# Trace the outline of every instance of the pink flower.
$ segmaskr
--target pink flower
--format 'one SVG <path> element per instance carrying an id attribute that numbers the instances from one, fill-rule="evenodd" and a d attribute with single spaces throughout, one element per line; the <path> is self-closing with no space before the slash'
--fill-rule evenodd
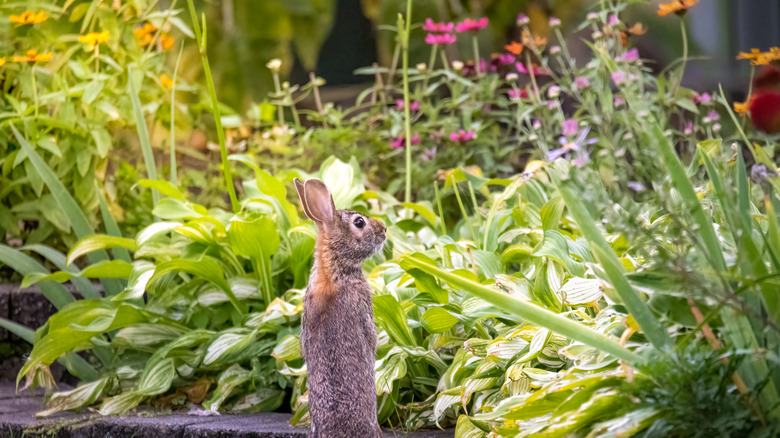
<path id="1" fill-rule="evenodd" d="M 450 140 L 454 142 L 463 143 L 475 138 L 475 131 L 466 131 L 462 129 L 455 133 L 450 133 Z"/>
<path id="2" fill-rule="evenodd" d="M 525 88 L 521 88 L 523 89 L 512 89 L 508 90 L 508 95 L 509 97 L 514 99 L 529 98 L 529 93 L 527 89 Z"/>
<path id="3" fill-rule="evenodd" d="M 514 63 L 516 59 L 514 55 L 510 54 L 506 54 L 502 53 L 503 54 L 498 54 L 497 60 L 500 65 L 505 65 L 509 64 Z"/>
<path id="4" fill-rule="evenodd" d="M 578 122 L 574 119 L 566 119 L 562 124 L 562 136 L 570 136 L 575 134 L 578 132 L 579 128 Z"/>
<path id="5" fill-rule="evenodd" d="M 690 122 L 687 122 L 684 128 L 684 133 L 685 135 L 689 135 L 693 133 L 693 123 L 689 121 Z"/>
<path id="6" fill-rule="evenodd" d="M 616 61 L 623 62 L 634 62 L 638 60 L 639 56 L 638 49 L 634 48 L 633 48 L 616 57 Z"/>
<path id="7" fill-rule="evenodd" d="M 463 66 L 462 73 L 465 77 L 466 76 L 476 75 L 476 66 L 473 61 L 467 61 L 469 62 Z M 480 58 L 480 72 L 484 72 L 488 71 L 488 64 L 484 58 Z M 494 66 L 491 66 L 492 70 Z"/>
<path id="8" fill-rule="evenodd" d="M 417 101 L 412 101 L 410 104 L 410 111 L 418 111 L 420 108 L 420 103 Z M 404 104 L 404 100 L 400 99 L 396 99 L 396 109 L 401 110 L 403 110 L 405 105 Z"/>
<path id="9" fill-rule="evenodd" d="M 538 76 L 541 75 L 549 75 L 549 72 L 536 65 L 532 65 L 532 68 L 533 74 Z M 523 63 L 519 62 L 515 64 L 515 65 L 518 71 L 518 72 L 527 74 L 530 72 L 529 71 Z"/>
<path id="10" fill-rule="evenodd" d="M 442 33 L 448 33 L 452 32 L 454 25 L 451 21 L 446 23 L 444 22 L 439 23 L 435 22 L 430 18 L 426 18 L 425 24 L 423 25 L 422 29 L 427 32 Z"/>
<path id="11" fill-rule="evenodd" d="M 550 17 L 549 20 L 549 26 L 552 27 L 556 27 L 561 25 L 561 20 L 558 18 L 554 17 Z"/>
<path id="12" fill-rule="evenodd" d="M 620 85 L 626 81 L 627 77 L 626 72 L 624 71 L 619 71 L 621 70 L 614 72 L 610 75 L 612 79 L 616 85 Z"/>
<path id="13" fill-rule="evenodd" d="M 608 24 L 611 26 L 616 26 L 621 23 L 620 22 L 620 21 L 616 15 L 612 14 L 610 14 L 608 18 Z"/>
<path id="14" fill-rule="evenodd" d="M 696 104 L 702 103 L 706 104 L 710 102 L 711 102 L 711 96 L 707 93 L 700 94 L 695 92 L 692 98 L 693 102 Z"/>
<path id="15" fill-rule="evenodd" d="M 390 146 L 391 149 L 395 149 L 404 148 L 406 143 L 406 137 L 402 134 L 395 138 L 396 139 L 391 139 Z M 421 140 L 418 132 L 415 132 L 410 139 L 410 143 L 413 145 L 420 144 Z"/>
<path id="16" fill-rule="evenodd" d="M 575 84 L 578 89 L 581 89 L 589 86 L 590 85 L 589 80 L 585 77 L 576 77 L 574 81 Z"/>
<path id="17" fill-rule="evenodd" d="M 614 100 L 614 107 L 619 107 L 625 104 L 625 100 L 623 98 L 619 97 L 615 97 Z"/>
<path id="18" fill-rule="evenodd" d="M 711 110 L 708 114 L 708 116 L 707 116 L 711 121 L 715 121 L 719 120 L 719 114 L 715 110 Z"/>
<path id="19" fill-rule="evenodd" d="M 426 37 L 425 42 L 428 44 L 437 44 L 441 45 L 454 43 L 456 40 L 455 34 L 437 34 L 429 33 Z"/>
<path id="20" fill-rule="evenodd" d="M 456 32 L 476 31 L 485 27 L 488 25 L 488 18 L 483 17 L 478 20 L 472 20 L 467 18 L 461 23 L 457 23 L 456 28 Z"/>

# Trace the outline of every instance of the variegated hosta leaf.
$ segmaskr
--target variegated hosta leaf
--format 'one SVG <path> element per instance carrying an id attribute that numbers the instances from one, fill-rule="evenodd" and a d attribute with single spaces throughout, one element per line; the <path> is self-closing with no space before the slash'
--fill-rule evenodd
<path id="1" fill-rule="evenodd" d="M 105 377 L 100 379 L 80 386 L 69 391 L 60 392 L 53 394 L 46 404 L 47 409 L 36 414 L 39 417 L 44 417 L 62 411 L 79 409 L 93 404 L 111 388 L 112 377 Z"/>
<path id="2" fill-rule="evenodd" d="M 530 383 L 530 379 L 523 371 L 525 364 L 514 363 L 508 367 L 505 373 L 505 380 L 502 389 L 508 396 L 523 395 L 528 393 L 531 388 Z"/>
<path id="3" fill-rule="evenodd" d="M 423 327 L 430 333 L 440 333 L 448 331 L 459 321 L 447 311 L 440 307 L 432 307 L 425 311 L 420 321 Z"/>
<path id="4" fill-rule="evenodd" d="M 114 397 L 109 398 L 104 402 L 99 410 L 100 415 L 114 415 L 123 414 L 132 409 L 138 406 L 139 403 L 144 400 L 145 396 L 133 391 L 125 392 Z"/>
<path id="5" fill-rule="evenodd" d="M 632 436 L 650 426 L 662 413 L 654 408 L 641 408 L 622 415 L 619 417 L 597 423 L 590 427 L 590 432 L 586 438 L 619 438 Z"/>
<path id="6" fill-rule="evenodd" d="M 255 332 L 241 329 L 240 331 L 235 331 L 224 333 L 217 338 L 209 345 L 203 360 L 203 365 L 209 365 L 218 361 L 222 358 L 226 357 L 232 353 L 240 351 L 252 342 L 255 338 Z"/>
<path id="7" fill-rule="evenodd" d="M 512 358 L 524 350 L 530 343 L 526 341 L 519 336 L 509 339 L 499 338 L 492 342 L 488 345 L 486 350 L 488 358 L 507 360 Z"/>
<path id="8" fill-rule="evenodd" d="M 183 225 L 181 222 L 155 222 L 139 232 L 136 237 L 136 243 L 140 248 L 154 237 L 162 233 L 166 233 L 175 229 Z"/>
<path id="9" fill-rule="evenodd" d="M 300 341 L 298 336 L 294 335 L 287 335 L 281 339 L 273 350 L 271 356 L 281 361 L 291 361 L 301 357 Z"/>
<path id="10" fill-rule="evenodd" d="M 446 392 L 456 392 L 456 395 L 448 395 L 445 393 L 440 393 L 438 396 L 434 405 L 434 416 L 436 419 L 436 424 L 438 425 L 441 418 L 444 413 L 450 406 L 458 404 L 461 402 L 461 398 L 460 393 L 461 388 L 459 387 Z"/>
<path id="11" fill-rule="evenodd" d="M 246 395 L 241 398 L 232 406 L 231 411 L 240 412 L 270 412 L 278 408 L 281 404 L 285 395 L 285 391 L 273 388 L 262 388 L 257 391 Z"/>
<path id="12" fill-rule="evenodd" d="M 230 289 L 239 300 L 243 300 L 254 299 L 258 300 L 262 299 L 259 289 L 260 285 L 256 279 L 243 277 L 233 277 L 228 282 Z M 225 302 L 229 302 L 230 298 L 219 288 L 209 284 L 198 296 L 198 303 L 206 307 Z"/>
<path id="13" fill-rule="evenodd" d="M 455 434 L 455 438 L 482 438 L 486 437 L 487 433 L 476 426 L 472 423 L 467 415 L 460 415 L 457 422 L 456 427 Z"/>
<path id="14" fill-rule="evenodd" d="M 570 306 L 583 305 L 599 301 L 603 295 L 603 291 L 601 285 L 601 280 L 597 279 L 589 279 L 578 277 L 572 277 L 560 288 L 559 293 L 565 304 Z"/>
<path id="15" fill-rule="evenodd" d="M 519 363 L 527 362 L 531 360 L 536 358 L 540 354 L 550 338 L 552 333 L 547 329 L 539 329 L 533 337 L 529 345 L 529 351 L 516 361 Z"/>
<path id="16" fill-rule="evenodd" d="M 147 396 L 159 395 L 165 392 L 170 388 L 176 373 L 174 366 L 173 358 L 168 358 L 147 366 L 139 381 L 137 393 Z"/>
<path id="17" fill-rule="evenodd" d="M 375 368 L 376 391 L 378 396 L 384 394 L 388 394 L 392 392 L 394 381 L 402 378 L 406 375 L 407 371 L 406 359 L 409 355 L 397 347 L 395 347 L 383 358 L 376 361 Z"/>
<path id="18" fill-rule="evenodd" d="M 470 352 L 475 356 L 482 357 L 486 357 L 488 353 L 488 345 L 492 342 L 486 339 L 476 338 L 472 338 L 467 340 L 464 344 L 464 349 Z"/>
<path id="19" fill-rule="evenodd" d="M 250 375 L 250 371 L 243 368 L 239 364 L 234 364 L 220 374 L 218 379 L 217 386 L 210 399 L 204 402 L 203 406 L 207 409 L 214 411 L 218 411 L 220 407 L 231 395 L 235 390 L 249 380 Z"/>
<path id="20" fill-rule="evenodd" d="M 117 301 L 137 299 L 144 295 L 147 285 L 154 273 L 155 267 L 154 263 L 143 260 L 140 260 L 133 262 L 133 270 L 130 275 L 127 287 L 121 292 L 112 298 L 112 299 Z"/>
<path id="21" fill-rule="evenodd" d="M 116 346 L 120 348 L 146 349 L 162 342 L 172 341 L 180 337 L 184 332 L 181 328 L 159 324 L 149 324 L 143 323 L 124 328 L 117 332 L 112 342 Z"/>

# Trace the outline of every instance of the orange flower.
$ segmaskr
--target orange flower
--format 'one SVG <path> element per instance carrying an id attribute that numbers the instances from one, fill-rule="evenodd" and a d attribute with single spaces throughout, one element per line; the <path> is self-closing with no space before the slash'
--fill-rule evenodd
<path id="1" fill-rule="evenodd" d="M 505 45 L 505 49 L 509 52 L 515 55 L 520 55 L 523 49 L 523 45 L 521 43 L 514 41 L 513 41 L 509 44 Z"/>
<path id="2" fill-rule="evenodd" d="M 749 59 L 752 65 L 768 65 L 771 63 L 780 61 L 780 47 L 771 47 L 768 52 L 762 52 L 758 49 L 751 49 L 751 53 L 740 52 L 736 59 Z"/>
<path id="3" fill-rule="evenodd" d="M 160 42 L 163 50 L 167 50 L 171 48 L 173 46 L 174 42 L 174 38 L 169 35 L 168 34 L 163 32 L 160 37 Z"/>
<path id="4" fill-rule="evenodd" d="M 88 45 L 90 50 L 101 43 L 105 43 L 108 42 L 110 36 L 109 31 L 99 32 L 92 32 L 85 35 L 79 37 L 78 40 L 83 43 Z"/>
<path id="5" fill-rule="evenodd" d="M 620 31 L 621 41 L 623 46 L 627 48 L 628 42 L 628 37 L 631 35 L 643 35 L 647 32 L 647 28 L 645 28 L 643 24 L 638 22 L 633 25 L 629 27 L 624 31 Z"/>
<path id="6" fill-rule="evenodd" d="M 160 80 L 163 85 L 168 88 L 173 88 L 174 84 L 173 80 L 166 75 L 165 74 L 161 75 Z"/>
<path id="7" fill-rule="evenodd" d="M 743 115 L 747 113 L 748 111 L 749 98 L 744 102 L 734 102 L 733 105 L 734 112 L 738 114 Z"/>
<path id="8" fill-rule="evenodd" d="M 522 33 L 522 38 L 521 38 L 523 46 L 533 46 L 540 47 L 546 45 L 547 39 L 543 37 L 532 35 L 529 31 L 525 30 Z"/>
<path id="9" fill-rule="evenodd" d="M 27 54 L 24 56 L 12 56 L 12 62 L 46 62 L 52 59 L 52 52 L 39 54 L 38 55 L 37 50 L 32 49 L 27 51 Z"/>
<path id="10" fill-rule="evenodd" d="M 154 33 L 159 29 L 151 23 L 147 22 L 143 27 L 137 28 L 134 31 L 135 36 L 139 39 L 140 46 L 144 47 L 154 43 Z M 170 49 L 174 43 L 174 38 L 165 32 L 160 32 L 159 41 L 160 39 L 160 47 L 164 50 Z"/>
<path id="11" fill-rule="evenodd" d="M 681 15 L 685 13 L 687 9 L 697 4 L 700 0 L 673 0 L 673 2 L 665 4 L 660 4 L 657 12 L 659 16 L 664 16 L 671 13 L 675 13 Z"/>
<path id="12" fill-rule="evenodd" d="M 36 14 L 31 11 L 26 11 L 19 15 L 10 15 L 9 19 L 11 23 L 16 23 L 17 27 L 28 24 L 34 24 L 44 22 L 47 18 L 45 12 L 41 11 Z"/>

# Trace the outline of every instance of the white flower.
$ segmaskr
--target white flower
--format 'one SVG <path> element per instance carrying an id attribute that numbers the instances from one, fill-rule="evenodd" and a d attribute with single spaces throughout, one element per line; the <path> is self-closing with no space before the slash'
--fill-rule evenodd
<path id="1" fill-rule="evenodd" d="M 452 61 L 452 66 L 455 71 L 459 71 L 463 69 L 464 65 L 465 64 L 461 61 L 455 60 L 456 61 Z"/>
<path id="2" fill-rule="evenodd" d="M 559 96 L 561 91 L 560 87 L 555 85 L 553 85 L 549 87 L 548 92 L 548 96 L 552 99 L 553 99 Z"/>
<path id="3" fill-rule="evenodd" d="M 416 65 L 416 69 L 419 71 L 425 71 L 427 67 L 425 63 L 419 63 L 417 64 Z"/>
<path id="4" fill-rule="evenodd" d="M 275 72 L 277 72 L 281 69 L 282 62 L 280 59 L 276 58 L 271 60 L 266 64 L 266 67 Z"/>

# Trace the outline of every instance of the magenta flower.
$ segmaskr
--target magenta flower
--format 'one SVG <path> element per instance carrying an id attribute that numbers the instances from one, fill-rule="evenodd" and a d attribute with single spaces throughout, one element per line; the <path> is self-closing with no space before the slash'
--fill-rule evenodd
<path id="1" fill-rule="evenodd" d="M 514 63 L 516 59 L 514 55 L 513 54 L 501 53 L 503 54 L 498 54 L 497 58 L 498 64 L 503 65 Z"/>
<path id="2" fill-rule="evenodd" d="M 639 58 L 638 48 L 633 48 L 616 57 L 616 61 L 623 62 L 636 62 Z"/>
<path id="3" fill-rule="evenodd" d="M 620 70 L 615 72 L 614 71 L 611 75 L 612 79 L 616 85 L 620 85 L 624 83 L 627 79 L 627 75 L 625 71 Z"/>
<path id="4" fill-rule="evenodd" d="M 525 14 L 523 13 L 519 13 L 521 14 L 518 14 L 516 22 L 517 22 L 517 25 L 527 25 L 530 21 L 529 17 Z"/>
<path id="5" fill-rule="evenodd" d="M 614 107 L 619 107 L 625 104 L 625 100 L 623 98 L 619 97 L 615 97 L 614 100 Z"/>
<path id="6" fill-rule="evenodd" d="M 574 119 L 566 119 L 562 124 L 562 135 L 567 137 L 575 134 L 578 132 L 579 128 L 578 122 Z"/>
<path id="7" fill-rule="evenodd" d="M 425 42 L 428 44 L 438 44 L 440 45 L 451 44 L 455 42 L 456 38 L 454 34 L 439 34 L 429 33 L 426 37 Z"/>
<path id="8" fill-rule="evenodd" d="M 475 138 L 475 131 L 466 131 L 462 129 L 455 133 L 450 133 L 450 140 L 454 142 L 463 143 Z"/>
<path id="9" fill-rule="evenodd" d="M 420 108 L 420 103 L 417 101 L 412 101 L 410 104 L 410 111 L 418 111 Z M 404 104 L 404 100 L 400 99 L 396 99 L 396 109 L 401 110 L 403 110 L 405 105 Z"/>
<path id="10" fill-rule="evenodd" d="M 467 61 L 469 62 L 463 66 L 462 73 L 465 76 L 470 76 L 476 74 L 476 64 L 472 61 Z M 484 58 L 480 58 L 480 71 L 485 73 L 488 69 L 488 64 Z M 491 70 L 495 71 L 495 66 L 491 66 Z"/>
<path id="11" fill-rule="evenodd" d="M 512 89 L 508 90 L 508 96 L 513 99 L 529 98 L 529 93 L 527 89 L 525 88 L 521 88 L 523 89 Z"/>
<path id="12" fill-rule="evenodd" d="M 476 31 L 485 27 L 488 25 L 488 18 L 483 17 L 477 20 L 472 20 L 467 18 L 461 23 L 457 23 L 456 28 L 456 32 Z"/>
<path id="13" fill-rule="evenodd" d="M 616 26 L 620 24 L 620 21 L 616 15 L 612 14 L 610 14 L 608 18 L 608 24 L 611 26 Z"/>
<path id="14" fill-rule="evenodd" d="M 402 134 L 395 138 L 396 139 L 391 139 L 390 146 L 391 149 L 395 149 L 404 148 L 406 143 L 405 135 Z M 410 139 L 410 143 L 413 145 L 420 144 L 421 140 L 418 132 L 415 132 Z"/>
<path id="15" fill-rule="evenodd" d="M 448 33 L 452 32 L 454 25 L 452 22 L 443 22 L 439 23 L 435 22 L 430 18 L 426 18 L 425 24 L 422 27 L 423 30 L 427 32 L 442 33 Z"/>
<path id="16" fill-rule="evenodd" d="M 576 77 L 574 81 L 575 84 L 578 89 L 581 89 L 589 86 L 590 85 L 589 80 L 585 77 Z"/>

